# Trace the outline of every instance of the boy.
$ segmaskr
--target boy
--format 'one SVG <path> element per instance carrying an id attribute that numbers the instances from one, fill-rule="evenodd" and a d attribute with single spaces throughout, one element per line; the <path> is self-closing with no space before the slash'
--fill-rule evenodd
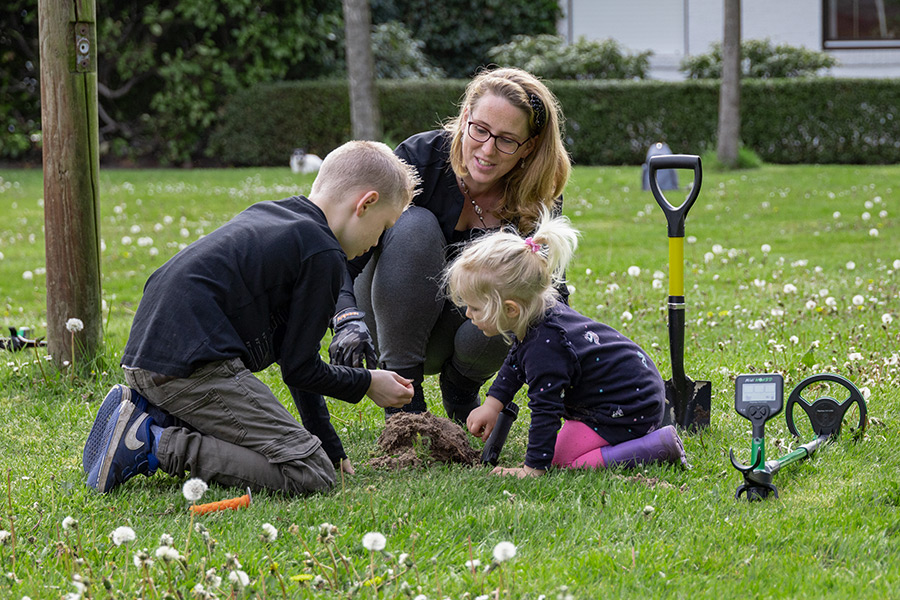
<path id="1" fill-rule="evenodd" d="M 328 365 L 319 358 L 319 343 L 326 332 L 347 267 L 346 260 L 365 253 L 398 218 L 411 201 L 418 180 L 413 169 L 395 157 L 387 145 L 371 142 L 348 142 L 327 156 L 308 196 L 254 204 L 226 224 L 182 250 L 150 276 L 137 311 L 122 362 L 128 387 L 115 385 L 102 404 L 84 450 L 83 462 L 89 485 L 103 494 L 136 474 L 150 475 L 158 468 L 174 476 L 190 475 L 226 486 L 303 494 L 332 487 L 336 471 L 318 438 L 300 425 L 266 386 L 252 374 L 277 362 L 288 387 L 357 403 L 365 393 L 380 407 L 399 407 L 411 401 L 413 385 L 395 373 Z"/>

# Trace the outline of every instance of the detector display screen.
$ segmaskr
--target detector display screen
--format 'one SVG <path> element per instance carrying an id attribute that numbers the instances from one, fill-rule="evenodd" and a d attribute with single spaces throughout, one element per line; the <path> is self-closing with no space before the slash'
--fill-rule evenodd
<path id="1" fill-rule="evenodd" d="M 742 387 L 742 398 L 744 402 L 754 403 L 755 402 L 772 402 L 776 400 L 777 390 L 777 385 L 775 381 L 764 383 L 744 383 Z"/>

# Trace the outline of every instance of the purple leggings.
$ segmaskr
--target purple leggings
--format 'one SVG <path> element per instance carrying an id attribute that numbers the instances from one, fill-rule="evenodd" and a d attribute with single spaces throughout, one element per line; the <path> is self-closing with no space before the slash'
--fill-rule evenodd
<path id="1" fill-rule="evenodd" d="M 605 468 L 606 464 L 601 452 L 602 448 L 610 444 L 590 427 L 580 421 L 566 420 L 558 433 L 552 465 L 567 468 Z"/>

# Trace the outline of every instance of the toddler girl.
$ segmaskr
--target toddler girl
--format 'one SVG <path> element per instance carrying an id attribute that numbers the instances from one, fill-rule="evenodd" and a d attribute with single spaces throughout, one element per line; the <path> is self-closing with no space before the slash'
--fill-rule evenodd
<path id="1" fill-rule="evenodd" d="M 510 352 L 490 388 L 485 403 L 471 412 L 466 423 L 470 433 L 486 441 L 502 409 L 510 403 L 523 384 L 527 385 L 531 415 L 528 446 L 523 468 L 495 468 L 496 474 L 542 475 L 550 465 L 575 468 L 602 468 L 610 465 L 660 461 L 687 463 L 680 439 L 671 425 L 660 429 L 665 398 L 663 381 L 654 363 L 637 344 L 607 325 L 589 319 L 557 299 L 555 288 L 563 279 L 563 273 L 576 248 L 578 233 L 565 217 L 552 218 L 545 212 L 532 236 L 525 239 L 507 230 L 488 235 L 469 245 L 449 267 L 445 276 L 451 299 L 460 307 L 466 306 L 466 316 L 488 336 L 502 335 L 513 342 Z M 560 430 L 560 418 L 566 419 Z"/>

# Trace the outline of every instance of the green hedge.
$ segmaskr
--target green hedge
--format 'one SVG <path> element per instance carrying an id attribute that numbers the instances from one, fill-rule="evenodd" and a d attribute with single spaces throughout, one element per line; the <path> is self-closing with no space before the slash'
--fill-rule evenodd
<path id="1" fill-rule="evenodd" d="M 742 91 L 742 143 L 769 163 L 900 163 L 900 80 L 818 79 L 744 80 Z M 716 134 L 719 83 L 708 79 L 679 82 L 639 81 L 547 82 L 559 98 L 566 116 L 566 144 L 576 164 L 642 164 L 650 144 L 664 140 L 674 152 L 700 154 L 713 147 Z M 286 82 L 256 87 L 229 98 L 210 146 L 210 155 L 226 163 L 238 165 L 284 165 L 295 146 L 322 155 L 350 138 L 348 89 L 346 81 L 324 82 Z M 414 133 L 436 127 L 442 120 L 455 114 L 466 83 L 462 80 L 414 81 L 378 81 L 378 91 L 386 142 L 394 145 Z"/>

